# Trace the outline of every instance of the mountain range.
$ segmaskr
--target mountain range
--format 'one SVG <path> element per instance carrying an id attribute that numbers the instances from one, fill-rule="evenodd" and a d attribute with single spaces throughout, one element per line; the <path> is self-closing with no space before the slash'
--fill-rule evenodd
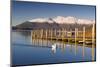
<path id="1" fill-rule="evenodd" d="M 61 24 L 72 24 L 76 23 L 81 24 L 94 24 L 95 22 L 95 20 L 84 19 L 80 19 L 70 16 L 65 17 L 61 16 L 56 16 L 58 17 L 50 18 L 39 18 L 28 20 L 30 22 L 39 22 L 44 23 L 42 22 L 54 23 L 55 22 Z"/>
<path id="2" fill-rule="evenodd" d="M 95 24 L 95 20 L 82 19 L 78 19 L 74 17 L 68 16 L 69 17 L 58 16 L 54 18 L 39 18 L 28 20 L 22 23 L 12 27 L 12 29 L 17 30 L 15 29 L 21 30 L 19 29 L 23 30 L 27 30 L 40 29 L 60 29 L 64 28 L 69 29 L 67 30 L 74 29 L 76 27 L 80 28 L 81 30 L 84 25 L 87 29 L 91 28 L 92 24 Z"/>

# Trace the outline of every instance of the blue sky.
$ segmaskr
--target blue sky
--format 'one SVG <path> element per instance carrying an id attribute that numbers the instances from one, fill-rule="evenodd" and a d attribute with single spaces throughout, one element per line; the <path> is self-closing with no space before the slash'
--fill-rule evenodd
<path id="1" fill-rule="evenodd" d="M 85 6 L 79 5 L 64 4 L 57 4 L 51 3 L 53 4 L 47 3 L 35 2 L 31 2 L 17 1 L 12 1 L 12 24 L 13 26 L 24 22 L 25 21 L 36 18 L 43 18 L 41 17 L 47 18 L 51 17 L 52 19 L 52 17 L 61 16 L 73 16 L 77 18 L 89 19 L 94 20 L 95 18 L 95 6 L 89 6 L 83 5 Z"/>

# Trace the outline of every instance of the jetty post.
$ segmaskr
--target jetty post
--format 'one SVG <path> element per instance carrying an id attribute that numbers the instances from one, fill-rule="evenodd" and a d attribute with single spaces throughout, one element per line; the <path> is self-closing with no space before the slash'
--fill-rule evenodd
<path id="1" fill-rule="evenodd" d="M 31 31 L 31 41 L 33 44 L 33 31 Z"/>
<path id="2" fill-rule="evenodd" d="M 53 34 L 52 28 L 50 31 L 51 36 L 51 40 L 52 40 Z"/>
<path id="3" fill-rule="evenodd" d="M 85 27 L 83 27 L 83 44 L 85 41 Z"/>
<path id="4" fill-rule="evenodd" d="M 57 40 L 59 40 L 61 33 L 60 29 L 56 32 L 58 33 L 57 38 Z"/>
<path id="5" fill-rule="evenodd" d="M 75 44 L 77 40 L 77 28 L 75 28 Z"/>
<path id="6" fill-rule="evenodd" d="M 75 56 L 77 52 L 77 46 L 76 42 L 77 36 L 77 29 L 76 27 L 74 33 L 75 31 Z"/>
<path id="7" fill-rule="evenodd" d="M 41 29 L 41 34 L 40 32 L 41 36 L 41 40 L 43 37 L 43 29 Z"/>
<path id="8" fill-rule="evenodd" d="M 36 36 L 35 32 L 36 33 L 34 29 L 32 32 L 31 30 L 31 33 L 32 37 L 31 35 L 32 39 L 35 39 L 35 34 Z"/>
<path id="9" fill-rule="evenodd" d="M 57 33 L 55 28 L 54 35 L 55 40 L 56 38 L 57 34 L 56 36 Z"/>
<path id="10" fill-rule="evenodd" d="M 48 31 L 46 29 L 45 32 L 46 36 L 45 36 L 47 40 L 48 36 Z"/>
<path id="11" fill-rule="evenodd" d="M 95 47 L 95 24 L 93 24 L 92 31 L 92 54 L 91 52 L 92 56 L 92 61 L 94 61 L 94 55 L 95 51 L 93 50 L 95 50 L 94 45 Z"/>
<path id="12" fill-rule="evenodd" d="M 95 42 L 95 24 L 93 24 L 92 31 L 92 44 L 96 43 Z"/>
<path id="13" fill-rule="evenodd" d="M 84 53 L 85 49 L 85 27 L 83 27 L 83 43 L 82 54 L 83 58 L 85 55 L 85 51 Z"/>
<path id="14" fill-rule="evenodd" d="M 61 38 L 63 42 L 64 39 L 64 28 L 62 28 L 61 33 Z"/>

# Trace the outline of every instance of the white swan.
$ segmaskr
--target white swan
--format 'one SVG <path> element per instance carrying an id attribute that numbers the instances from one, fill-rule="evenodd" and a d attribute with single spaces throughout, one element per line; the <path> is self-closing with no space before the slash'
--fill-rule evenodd
<path id="1" fill-rule="evenodd" d="M 53 53 L 56 53 L 56 50 L 57 46 L 58 45 L 54 44 L 53 43 L 52 48 Z"/>

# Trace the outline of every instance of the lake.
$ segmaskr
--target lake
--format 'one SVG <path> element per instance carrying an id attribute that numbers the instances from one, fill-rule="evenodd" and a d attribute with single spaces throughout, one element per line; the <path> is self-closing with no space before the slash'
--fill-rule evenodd
<path id="1" fill-rule="evenodd" d="M 33 39 L 32 40 L 31 33 L 30 31 L 12 31 L 11 40 L 12 56 L 12 64 L 15 65 L 31 65 L 46 64 L 63 63 L 76 62 L 91 61 L 95 61 L 96 59 L 96 48 L 91 46 L 92 45 L 88 46 L 84 44 L 84 46 L 82 45 L 71 43 L 67 43 L 59 41 L 49 40 Z"/>

